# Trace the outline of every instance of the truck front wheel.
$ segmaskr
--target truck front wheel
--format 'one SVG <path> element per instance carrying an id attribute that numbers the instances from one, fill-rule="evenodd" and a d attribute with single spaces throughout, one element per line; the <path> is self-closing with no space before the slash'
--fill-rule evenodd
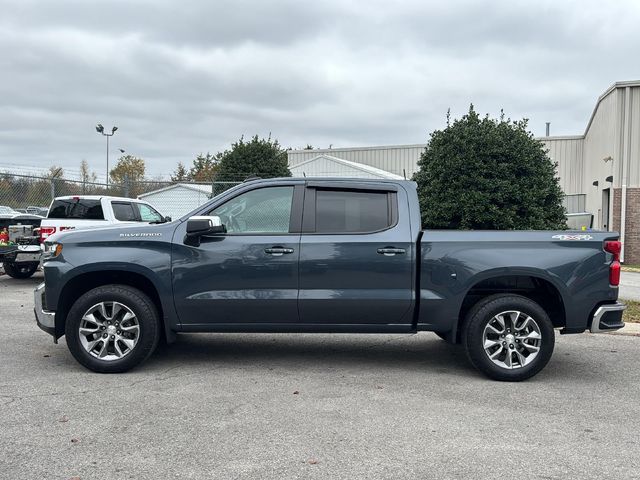
<path id="1" fill-rule="evenodd" d="M 68 348 L 76 360 L 88 369 L 101 373 L 117 373 L 127 371 L 146 360 L 156 348 L 160 337 L 159 318 L 155 304 L 142 292 L 126 285 L 106 285 L 91 290 L 79 297 L 70 310 L 66 319 L 65 332 Z"/>
<path id="2" fill-rule="evenodd" d="M 512 294 L 498 294 L 486 298 L 476 304 L 467 315 L 462 334 L 462 342 L 472 364 L 490 378 L 502 381 L 521 381 L 533 376 L 543 369 L 550 359 L 553 352 L 555 341 L 554 327 L 545 310 L 533 301 L 523 296 Z"/>
<path id="3" fill-rule="evenodd" d="M 10 277 L 18 279 L 25 279 L 31 277 L 35 273 L 39 266 L 39 262 L 22 262 L 18 263 L 12 262 L 3 262 L 3 267 L 5 271 Z"/>

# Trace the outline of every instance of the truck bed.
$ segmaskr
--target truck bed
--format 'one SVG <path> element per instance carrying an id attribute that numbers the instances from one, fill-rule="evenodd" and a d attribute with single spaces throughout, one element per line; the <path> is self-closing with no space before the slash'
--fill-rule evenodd
<path id="1" fill-rule="evenodd" d="M 546 295 L 539 301 L 553 304 L 554 299 L 564 306 L 563 311 L 556 311 L 556 320 L 559 326 L 566 319 L 565 332 L 583 331 L 588 328 L 586 321 L 599 303 L 617 300 L 618 289 L 608 285 L 610 257 L 603 249 L 604 240 L 617 240 L 618 234 L 612 232 L 586 231 L 451 231 L 423 230 L 420 237 L 419 314 L 417 320 L 417 329 L 447 332 L 457 323 L 461 311 L 465 309 L 465 302 L 473 303 L 473 297 L 507 289 L 525 293 L 542 288 Z"/>

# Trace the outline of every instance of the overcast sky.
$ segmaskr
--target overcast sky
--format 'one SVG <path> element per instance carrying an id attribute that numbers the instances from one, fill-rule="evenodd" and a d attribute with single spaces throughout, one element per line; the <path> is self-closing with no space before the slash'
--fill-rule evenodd
<path id="1" fill-rule="evenodd" d="M 197 153 L 222 150 L 241 135 L 272 135 L 286 147 L 344 147 L 395 144 L 426 143 L 429 132 L 444 126 L 447 108 L 460 117 L 472 101 L 479 112 L 497 115 L 502 107 L 511 118 L 529 117 L 532 133 L 542 136 L 546 120 L 551 122 L 552 134 L 582 134 L 598 96 L 615 81 L 640 79 L 640 2 L 579 1 L 573 2 L 532 0 L 495 2 L 413 1 L 323 1 L 163 0 L 57 1 L 0 0 L 0 166 L 47 167 L 54 163 L 75 171 L 83 157 L 103 177 L 105 169 L 105 141 L 94 130 L 96 122 L 120 127 L 111 144 L 146 159 L 151 174 L 170 174 L 179 160 L 189 164 Z"/>

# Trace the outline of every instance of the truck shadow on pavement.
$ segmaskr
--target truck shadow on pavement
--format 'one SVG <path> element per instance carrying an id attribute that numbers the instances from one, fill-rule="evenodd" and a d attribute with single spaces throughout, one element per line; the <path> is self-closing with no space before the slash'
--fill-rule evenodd
<path id="1" fill-rule="evenodd" d="M 155 353 L 146 363 L 143 369 L 165 368 L 175 364 L 183 366 L 238 367 L 254 366 L 258 369 L 268 367 L 288 368 L 293 370 L 312 369 L 362 369 L 416 371 L 430 370 L 434 372 L 475 376 L 479 375 L 467 360 L 463 349 L 458 346 L 450 345 L 431 334 L 409 335 L 308 334 L 180 334 L 176 343 L 169 345 L 161 345 Z"/>
<path id="2" fill-rule="evenodd" d="M 410 335 L 323 334 L 180 334 L 175 344 L 161 345 L 148 361 L 136 371 L 187 370 L 198 367 L 211 368 L 251 368 L 257 370 L 285 369 L 292 372 L 309 371 L 331 371 L 336 370 L 385 373 L 426 373 L 486 380 L 469 362 L 462 346 L 449 344 L 430 333 Z M 583 383 L 597 382 L 601 380 L 600 376 L 569 353 L 572 347 L 557 345 L 556 354 L 542 372 L 526 382 L 553 381 L 563 382 L 577 380 Z"/>

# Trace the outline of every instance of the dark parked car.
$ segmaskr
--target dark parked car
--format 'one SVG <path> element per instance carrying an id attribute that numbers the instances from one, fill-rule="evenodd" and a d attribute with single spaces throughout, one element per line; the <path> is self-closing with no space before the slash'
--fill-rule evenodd
<path id="1" fill-rule="evenodd" d="M 83 366 L 98 372 L 123 372 L 147 359 L 163 335 L 170 344 L 179 332 L 322 332 L 411 333 L 430 330 L 448 342 L 462 343 L 472 364 L 494 380 L 524 380 L 545 367 L 554 350 L 555 328 L 562 333 L 599 332 L 621 329 L 624 305 L 617 302 L 620 267 L 618 234 L 609 232 L 499 231 L 422 231 L 415 183 L 407 181 L 348 179 L 286 179 L 248 181 L 218 196 L 189 215 L 171 223 L 98 229 L 58 234 L 48 239 L 49 258 L 44 263 L 45 281 L 35 292 L 37 323 L 56 339 L 64 335 L 71 353 Z"/>
<path id="2" fill-rule="evenodd" d="M 39 267 L 41 256 L 41 247 L 37 236 L 39 227 L 43 217 L 19 212 L 9 207 L 0 206 L 0 232 L 5 232 L 8 236 L 8 242 L 0 241 L 0 261 L 6 274 L 14 278 L 23 279 L 32 276 Z"/>

